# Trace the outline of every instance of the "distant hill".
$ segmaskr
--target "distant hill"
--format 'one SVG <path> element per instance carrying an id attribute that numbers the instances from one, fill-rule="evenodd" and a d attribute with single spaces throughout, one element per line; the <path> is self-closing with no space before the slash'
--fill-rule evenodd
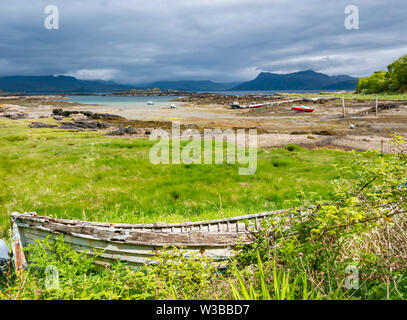
<path id="1" fill-rule="evenodd" d="M 257 77 L 257 78 L 251 81 L 245 82 L 230 89 L 232 91 L 243 91 L 266 90 L 346 90 L 354 90 L 356 86 L 358 79 L 343 75 L 337 76 L 331 76 L 310 70 L 287 74 L 281 74 L 261 72 Z"/>
<path id="2" fill-rule="evenodd" d="M 8 77 L 0 77 L 0 89 L 7 92 L 32 93 L 85 93 L 116 92 L 131 89 L 133 86 L 122 85 L 109 81 L 102 81 L 98 80 L 94 81 L 86 80 L 80 80 L 70 76 L 10 76 Z"/>
<path id="3" fill-rule="evenodd" d="M 166 90 L 171 89 L 169 90 L 190 91 L 223 91 L 235 86 L 239 84 L 239 82 L 231 83 L 219 83 L 207 80 L 202 81 L 190 80 L 182 80 L 180 81 L 160 81 L 147 84 L 142 86 L 143 89 L 150 88 L 158 88 L 162 90 Z"/>
<path id="4" fill-rule="evenodd" d="M 92 80 L 80 80 L 70 76 L 10 76 L 6 77 L 0 77 L 0 90 L 12 93 L 91 93 L 114 92 L 120 92 L 134 88 L 138 89 L 157 88 L 164 90 L 195 91 L 223 91 L 239 84 L 239 82 L 229 83 L 217 83 L 209 80 L 205 81 L 186 80 L 178 81 L 162 81 L 139 85 L 123 85 L 110 81 Z"/>
<path id="5" fill-rule="evenodd" d="M 121 92 L 132 89 L 137 89 L 158 88 L 162 90 L 195 91 L 241 91 L 266 90 L 355 90 L 358 79 L 347 76 L 330 76 L 310 70 L 289 74 L 261 73 L 254 80 L 242 83 L 219 83 L 208 80 L 201 81 L 193 80 L 169 81 L 161 81 L 139 85 L 125 85 L 116 83 L 111 81 L 91 80 L 80 80 L 70 76 L 16 76 L 0 77 L 0 90 L 12 93 L 49 93 L 53 94 L 66 93 L 91 93 L 114 92 Z"/>

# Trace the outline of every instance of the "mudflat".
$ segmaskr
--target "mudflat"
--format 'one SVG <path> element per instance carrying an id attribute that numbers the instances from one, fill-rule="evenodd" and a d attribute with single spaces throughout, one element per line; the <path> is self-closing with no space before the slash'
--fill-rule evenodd
<path id="1" fill-rule="evenodd" d="M 33 119 L 51 116 L 53 109 L 60 108 L 64 110 L 87 111 L 115 114 L 124 117 L 126 121 L 114 121 L 115 127 L 130 125 L 139 128 L 150 128 L 162 127 L 167 130 L 171 121 L 179 121 L 183 127 L 195 128 L 201 131 L 205 128 L 236 129 L 257 129 L 258 135 L 258 146 L 265 148 L 281 147 L 290 144 L 295 144 L 312 149 L 325 147 L 346 150 L 356 149 L 360 151 L 377 150 L 387 153 L 392 153 L 397 151 L 391 143 L 391 135 L 396 133 L 407 138 L 407 101 L 380 101 L 377 115 L 375 109 L 376 101 L 349 100 L 345 102 L 346 114 L 344 118 L 341 100 L 310 102 L 305 104 L 315 106 L 315 111 L 311 113 L 299 112 L 291 110 L 293 103 L 289 103 L 253 109 L 232 109 L 229 104 L 234 98 L 223 97 L 221 101 L 211 101 L 204 98 L 188 97 L 175 102 L 177 109 L 166 108 L 125 108 L 96 105 L 84 105 L 66 100 L 55 101 L 62 96 L 9 96 L 0 98 L 0 116 L 7 112 L 19 112 Z M 281 98 L 277 98 L 273 101 L 281 101 Z M 274 99 L 267 99 L 269 103 Z"/>

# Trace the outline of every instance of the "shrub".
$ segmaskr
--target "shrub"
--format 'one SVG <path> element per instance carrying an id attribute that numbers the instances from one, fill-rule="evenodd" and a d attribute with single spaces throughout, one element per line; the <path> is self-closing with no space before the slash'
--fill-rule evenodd
<path id="1" fill-rule="evenodd" d="M 364 160 L 357 164 L 358 172 L 351 171 L 359 177 L 357 181 L 346 179 L 348 168 L 343 168 L 341 177 L 333 181 L 336 190 L 334 202 L 321 201 L 315 206 L 300 210 L 294 210 L 283 216 L 279 215 L 272 216 L 263 222 L 263 228 L 254 245 L 243 247 L 237 261 L 241 266 L 249 266 L 255 263 L 257 258 L 255 253 L 257 249 L 262 261 L 276 263 L 278 267 L 297 275 L 305 274 L 308 280 L 319 287 L 321 296 L 329 297 L 331 293 L 345 291 L 342 286 L 348 275 L 345 271 L 348 266 L 352 265 L 358 268 L 359 275 L 362 280 L 358 288 L 348 294 L 362 298 L 404 298 L 407 294 L 405 271 L 407 267 L 405 244 L 407 240 L 406 230 L 407 226 L 407 204 L 405 200 L 407 188 L 405 182 L 407 178 L 407 159 L 402 152 L 397 156 L 384 156 L 376 152 L 376 156 L 368 160 Z M 396 145 L 403 143 L 401 137 L 393 136 L 393 140 Z"/>

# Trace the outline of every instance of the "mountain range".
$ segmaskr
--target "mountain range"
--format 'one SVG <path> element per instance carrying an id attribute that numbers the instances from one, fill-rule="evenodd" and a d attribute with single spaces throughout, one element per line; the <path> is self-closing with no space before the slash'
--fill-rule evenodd
<path id="1" fill-rule="evenodd" d="M 279 74 L 262 72 L 255 79 L 238 85 L 228 90 L 235 91 L 269 90 L 354 90 L 356 86 L 358 79 L 346 75 L 332 76 L 310 70 L 287 74 Z"/>
<path id="2" fill-rule="evenodd" d="M 162 81 L 154 82 L 142 85 L 131 85 L 119 84 L 112 81 L 92 80 L 82 80 L 69 76 L 14 76 L 0 77 L 0 90 L 12 93 L 50 93 L 54 94 L 63 93 L 88 93 L 119 92 L 132 89 L 137 89 L 158 88 L 162 90 L 197 91 L 244 91 L 267 90 L 354 90 L 358 80 L 352 77 L 344 75 L 338 76 L 330 76 L 322 73 L 318 73 L 311 70 L 307 70 L 299 72 L 287 74 L 279 74 L 262 72 L 253 80 L 242 83 L 219 83 L 208 80 L 202 81 L 193 80 L 171 81 Z"/>
<path id="3" fill-rule="evenodd" d="M 6 77 L 0 77 L 0 90 L 7 92 L 32 93 L 86 93 L 109 92 L 124 91 L 133 88 L 133 86 L 121 85 L 111 81 L 104 81 L 98 80 L 94 81 L 84 80 L 80 80 L 70 76 L 10 76 Z"/>

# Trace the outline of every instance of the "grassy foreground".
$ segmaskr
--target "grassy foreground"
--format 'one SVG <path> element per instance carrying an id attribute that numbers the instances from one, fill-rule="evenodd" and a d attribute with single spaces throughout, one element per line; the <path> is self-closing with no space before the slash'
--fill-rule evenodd
<path id="1" fill-rule="evenodd" d="M 407 158 L 402 154 L 395 156 L 383 156 L 376 152 L 358 153 L 325 150 L 311 151 L 292 146 L 285 149 L 259 150 L 257 173 L 251 176 L 238 176 L 238 165 L 152 165 L 147 157 L 152 143 L 145 139 L 108 138 L 97 133 L 64 131 L 57 129 L 27 129 L 27 121 L 12 121 L 0 120 L 0 202 L 2 235 L 7 236 L 9 214 L 13 211 L 32 211 L 53 216 L 105 221 L 141 222 L 197 220 L 316 203 L 318 207 L 309 208 L 305 216 L 294 212 L 287 229 L 287 220 L 277 215 L 263 221 L 263 228 L 253 244 L 244 246 L 225 273 L 219 273 L 204 258 L 188 259 L 180 251 L 158 252 L 158 263 L 133 269 L 120 262 L 100 271 L 86 253 L 75 252 L 61 239 L 55 242 L 44 242 L 29 248 L 31 261 L 28 268 L 17 274 L 12 268 L 0 273 L 0 299 L 274 299 L 278 300 L 305 299 L 407 299 L 406 229 Z M 50 279 L 51 270 L 58 270 L 58 277 Z M 404 143 L 400 137 L 394 136 L 395 145 Z"/>
<path id="2" fill-rule="evenodd" d="M 76 218 L 86 220 L 137 223 L 188 221 L 204 220 L 282 208 L 302 204 L 306 199 L 311 202 L 332 197 L 328 182 L 340 174 L 334 165 L 344 166 L 351 165 L 355 158 L 367 157 L 367 155 L 325 150 L 311 151 L 297 148 L 293 151 L 281 149 L 258 151 L 258 163 L 256 175 L 244 176 L 238 174 L 240 164 L 204 165 L 154 165 L 149 162 L 149 149 L 155 143 L 145 139 L 128 139 L 107 137 L 95 132 L 74 132 L 57 129 L 31 129 L 27 127 L 28 121 L 0 120 L 0 226 L 3 237 L 8 226 L 9 215 L 13 212 L 35 211 L 39 214 L 65 218 Z"/>

